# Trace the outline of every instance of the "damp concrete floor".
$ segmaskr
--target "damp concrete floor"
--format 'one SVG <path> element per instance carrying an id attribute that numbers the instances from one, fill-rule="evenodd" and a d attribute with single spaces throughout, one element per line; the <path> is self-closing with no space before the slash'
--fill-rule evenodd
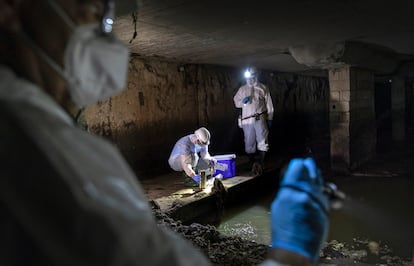
<path id="1" fill-rule="evenodd" d="M 162 211 L 166 211 L 174 207 L 178 202 L 183 205 L 208 197 L 215 192 L 213 186 L 213 180 L 208 181 L 205 189 L 186 187 L 183 182 L 183 178 L 181 172 L 171 172 L 166 174 L 160 175 L 149 179 L 141 180 L 141 184 L 148 199 L 156 202 Z M 236 176 L 229 178 L 225 178 L 221 180 L 224 187 L 227 191 L 232 191 L 241 186 L 245 186 L 255 182 L 260 179 L 269 174 L 277 176 L 282 163 L 282 159 L 268 158 L 265 171 L 261 176 L 256 173 L 252 173 L 248 165 L 248 160 L 246 156 L 238 156 L 236 159 Z"/>

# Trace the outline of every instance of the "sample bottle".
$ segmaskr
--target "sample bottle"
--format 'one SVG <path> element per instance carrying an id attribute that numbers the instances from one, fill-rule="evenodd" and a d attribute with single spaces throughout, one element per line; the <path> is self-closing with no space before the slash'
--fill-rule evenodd
<path id="1" fill-rule="evenodd" d="M 205 189 L 206 187 L 206 182 L 207 178 L 206 175 L 206 171 L 200 171 L 201 176 L 200 185 L 200 189 Z"/>

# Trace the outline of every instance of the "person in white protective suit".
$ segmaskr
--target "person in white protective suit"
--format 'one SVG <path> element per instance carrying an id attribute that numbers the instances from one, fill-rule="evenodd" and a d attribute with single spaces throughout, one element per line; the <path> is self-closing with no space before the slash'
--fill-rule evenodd
<path id="1" fill-rule="evenodd" d="M 258 70 L 254 67 L 248 67 L 244 74 L 246 80 L 246 84 L 240 87 L 234 96 L 233 100 L 236 108 L 241 108 L 241 126 L 243 130 L 244 136 L 245 151 L 249 159 L 250 165 L 253 166 L 255 161 L 255 155 L 258 150 L 260 166 L 260 172 L 263 171 L 266 152 L 268 151 L 269 147 L 268 140 L 269 130 L 272 125 L 274 110 L 272 99 L 268 87 L 258 81 Z"/>
<path id="2" fill-rule="evenodd" d="M 193 265 L 202 266 L 211 264 L 201 252 L 183 238 L 166 228 L 157 225 L 143 190 L 132 171 L 116 147 L 104 139 L 79 129 L 69 114 L 78 108 L 115 94 L 125 86 L 129 50 L 111 34 L 114 12 L 119 15 L 135 10 L 137 3 L 133 0 L 114 1 L 110 0 L 0 0 L 0 154 L 1 167 L 0 190 L 0 265 L 48 266 L 53 265 L 77 266 L 172 265 Z M 316 252 L 325 235 L 314 230 L 315 226 L 321 224 L 318 219 L 307 219 L 303 224 L 308 225 L 305 232 L 293 214 L 298 213 L 303 217 L 303 201 L 293 200 L 288 192 L 272 208 L 272 243 L 274 247 L 269 249 L 269 260 L 263 265 L 277 265 L 294 260 L 310 262 L 318 255 Z M 282 205 L 288 207 L 290 215 L 279 220 L 278 215 Z M 293 173 L 306 173 L 301 162 Z M 312 208 L 306 208 L 306 212 L 319 213 L 317 204 Z M 302 241 L 303 234 L 317 242 Z M 287 231 L 279 223 L 290 225 Z M 289 183 L 286 189 L 294 189 Z M 312 193 L 321 191 L 313 188 Z M 302 247 L 301 242 L 310 244 Z"/>
<path id="3" fill-rule="evenodd" d="M 168 162 L 171 168 L 176 171 L 183 171 L 184 179 L 184 184 L 187 186 L 197 186 L 200 181 L 200 175 L 197 171 L 201 170 L 214 169 L 217 160 L 212 157 L 209 152 L 208 147 L 210 143 L 211 134 L 205 127 L 201 127 L 192 134 L 187 135 L 179 139 L 175 144 L 168 160 Z"/>

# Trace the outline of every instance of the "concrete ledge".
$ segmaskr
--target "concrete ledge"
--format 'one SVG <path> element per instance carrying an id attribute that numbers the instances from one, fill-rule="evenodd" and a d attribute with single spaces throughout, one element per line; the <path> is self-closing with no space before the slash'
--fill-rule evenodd
<path id="1" fill-rule="evenodd" d="M 203 190 L 196 188 L 188 188 L 179 190 L 168 196 L 158 198 L 154 200 L 161 210 L 169 214 L 173 218 L 181 221 L 185 224 L 189 224 L 193 222 L 197 222 L 203 224 L 218 224 L 222 215 L 223 209 L 237 203 L 248 200 L 259 195 L 275 192 L 279 183 L 278 175 L 279 169 L 274 168 L 267 171 L 261 175 L 255 176 L 245 175 L 241 175 L 231 178 L 222 180 L 224 190 L 212 185 L 210 185 Z"/>

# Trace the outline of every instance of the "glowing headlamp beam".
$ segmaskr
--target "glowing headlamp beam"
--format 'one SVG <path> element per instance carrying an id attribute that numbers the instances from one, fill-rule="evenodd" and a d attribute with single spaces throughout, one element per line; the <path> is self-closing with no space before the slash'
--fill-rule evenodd
<path id="1" fill-rule="evenodd" d="M 250 71 L 246 70 L 244 73 L 244 77 L 247 78 L 251 78 L 252 77 L 252 73 Z"/>

